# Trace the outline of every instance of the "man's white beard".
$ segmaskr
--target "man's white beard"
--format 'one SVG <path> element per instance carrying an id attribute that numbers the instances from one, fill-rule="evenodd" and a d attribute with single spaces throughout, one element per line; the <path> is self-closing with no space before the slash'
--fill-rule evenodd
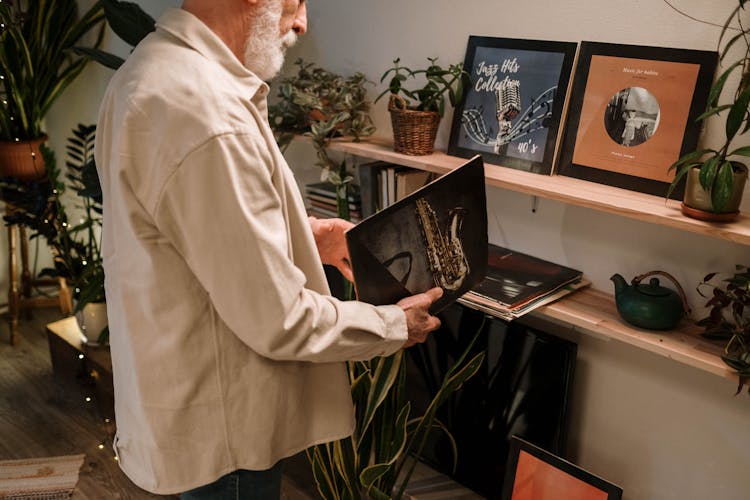
<path id="1" fill-rule="evenodd" d="M 297 37 L 296 33 L 291 30 L 284 35 L 280 34 L 281 7 L 279 3 L 272 1 L 264 6 L 259 7 L 260 11 L 249 30 L 244 57 L 244 66 L 261 78 L 266 81 L 271 79 L 280 71 L 283 64 L 286 49 L 296 43 Z"/>

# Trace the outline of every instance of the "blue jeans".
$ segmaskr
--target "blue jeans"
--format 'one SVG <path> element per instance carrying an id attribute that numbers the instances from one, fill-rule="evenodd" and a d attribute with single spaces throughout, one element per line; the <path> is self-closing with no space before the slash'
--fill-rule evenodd
<path id="1" fill-rule="evenodd" d="M 270 469 L 262 471 L 238 470 L 223 476 L 213 483 L 190 490 L 180 495 L 180 500 L 278 500 L 280 496 L 282 471 L 280 462 Z"/>

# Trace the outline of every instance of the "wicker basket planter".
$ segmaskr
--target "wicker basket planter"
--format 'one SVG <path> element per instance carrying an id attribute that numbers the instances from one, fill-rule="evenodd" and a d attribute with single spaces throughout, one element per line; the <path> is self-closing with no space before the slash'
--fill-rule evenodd
<path id="1" fill-rule="evenodd" d="M 399 96 L 391 94 L 389 104 L 394 140 L 394 151 L 408 155 L 427 155 L 432 153 L 441 117 L 437 112 L 412 110 L 407 108 L 404 99 Z"/>
<path id="2" fill-rule="evenodd" d="M 16 142 L 4 141 L 0 141 L 0 176 L 5 177 L 12 177 L 24 181 L 36 181 L 44 178 L 46 174 L 44 162 L 40 149 L 41 145 L 46 142 L 47 138 L 45 135 L 44 137 L 32 140 Z"/>

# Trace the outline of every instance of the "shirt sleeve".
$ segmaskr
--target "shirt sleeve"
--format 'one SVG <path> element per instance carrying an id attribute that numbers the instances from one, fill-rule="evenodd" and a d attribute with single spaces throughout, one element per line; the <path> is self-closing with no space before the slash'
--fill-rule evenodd
<path id="1" fill-rule="evenodd" d="M 285 216 L 286 207 L 273 181 L 274 164 L 268 151 L 251 135 L 224 134 L 213 138 L 190 153 L 181 163 L 164 187 L 155 209 L 154 219 L 159 229 L 184 259 L 209 296 L 211 304 L 222 320 L 240 339 L 258 353 L 271 359 L 325 362 L 368 359 L 381 355 L 389 355 L 401 348 L 406 340 L 406 322 L 404 313 L 399 306 L 376 306 L 354 301 L 341 301 L 306 288 L 306 276 L 292 261 L 289 231 Z"/>

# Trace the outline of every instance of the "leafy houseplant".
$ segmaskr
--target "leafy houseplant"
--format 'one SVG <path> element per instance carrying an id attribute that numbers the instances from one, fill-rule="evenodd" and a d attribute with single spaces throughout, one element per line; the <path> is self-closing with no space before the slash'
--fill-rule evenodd
<path id="1" fill-rule="evenodd" d="M 350 219 L 347 198 L 348 185 L 353 178 L 347 174 L 345 162 L 337 163 L 330 158 L 327 149 L 332 138 L 340 136 L 351 136 L 355 141 L 372 134 L 375 130 L 369 112 L 369 104 L 365 85 L 368 81 L 363 74 L 358 72 L 351 76 L 344 77 L 300 59 L 294 62 L 298 69 L 295 75 L 282 79 L 278 85 L 278 100 L 269 109 L 269 120 L 273 129 L 278 133 L 278 142 L 282 150 L 286 148 L 296 133 L 311 137 L 317 156 L 316 164 L 322 168 L 321 180 L 330 182 L 335 186 L 339 217 Z"/>
<path id="2" fill-rule="evenodd" d="M 438 409 L 460 386 L 480 369 L 484 360 L 483 351 L 467 359 L 477 338 L 482 330 L 480 326 L 467 347 L 446 374 L 424 413 L 418 417 L 411 416 L 411 403 L 405 399 L 406 371 L 406 353 L 402 350 L 386 358 L 375 358 L 366 362 L 352 362 L 348 364 L 356 416 L 356 425 L 352 437 L 331 443 L 312 447 L 307 451 L 319 493 L 327 500 L 398 499 L 402 497 L 419 459 L 420 454 L 433 430 L 443 430 L 450 437 L 444 427 L 436 418 Z"/>
<path id="3" fill-rule="evenodd" d="M 42 145 L 42 152 L 46 169 L 46 180 L 30 183 L 8 178 L 0 182 L 4 198 L 17 209 L 4 217 L 7 224 L 21 224 L 31 229 L 31 238 L 43 237 L 52 250 L 54 268 L 41 270 L 40 275 L 65 277 L 73 289 L 73 297 L 76 302 L 75 313 L 80 312 L 87 304 L 104 301 L 104 276 L 100 249 L 101 227 L 101 193 L 93 156 L 95 125 L 84 126 L 79 124 L 68 140 L 67 150 L 66 175 L 58 168 L 54 151 Z M 76 193 L 81 216 L 78 224 L 72 224 L 62 199 L 68 188 Z"/>
<path id="4" fill-rule="evenodd" d="M 394 138 L 394 149 L 398 152 L 413 155 L 422 155 L 431 153 L 441 118 L 444 117 L 446 94 L 451 105 L 455 106 L 462 96 L 465 79 L 469 76 L 463 69 L 462 64 L 452 64 L 446 69 L 437 64 L 437 58 L 428 58 L 429 64 L 425 69 L 413 70 L 400 64 L 400 58 L 393 60 L 393 66 L 384 72 L 380 79 L 381 83 L 390 78 L 388 88 L 376 97 L 376 102 L 387 94 L 390 96 L 389 109 L 391 116 Z M 423 77 L 424 84 L 410 89 L 403 86 L 411 79 L 419 79 Z"/>
<path id="5" fill-rule="evenodd" d="M 0 173 L 29 180 L 33 180 L 43 177 L 44 173 L 39 146 L 46 138 L 43 128 L 43 120 L 53 104 L 83 70 L 88 60 L 74 53 L 73 49 L 89 33 L 98 28 L 94 46 L 99 46 L 103 38 L 104 16 L 101 5 L 97 2 L 79 19 L 77 0 L 26 0 L 10 1 L 0 1 L 0 132 L 0 146 L 5 153 L 0 153 Z"/>
<path id="6" fill-rule="evenodd" d="M 750 376 L 750 270 L 747 266 L 737 265 L 734 276 L 725 279 L 719 284 L 715 283 L 717 273 L 707 274 L 697 288 L 701 296 L 709 298 L 705 305 L 710 308 L 709 316 L 696 323 L 704 328 L 703 336 L 713 339 L 727 340 L 722 358 L 727 365 L 736 370 L 739 376 L 738 394 Z M 704 289 L 709 289 L 711 294 L 704 294 Z"/>
<path id="7" fill-rule="evenodd" d="M 748 167 L 737 159 L 750 156 L 750 146 L 732 147 L 732 142 L 739 136 L 750 130 L 750 24 L 745 7 L 748 0 L 739 0 L 724 25 L 719 39 L 720 61 L 729 64 L 710 89 L 707 110 L 696 119 L 701 121 L 726 111 L 725 124 L 725 141 L 716 149 L 704 148 L 685 154 L 669 168 L 675 171 L 675 177 L 670 185 L 668 197 L 682 178 L 687 176 L 686 196 L 682 211 L 687 215 L 708 220 L 731 220 L 736 216 L 748 172 Z M 733 98 L 724 104 L 719 101 L 728 79 L 737 72 L 739 79 Z M 727 61 L 731 49 L 740 53 L 736 60 Z M 696 180 L 701 186 L 692 185 Z M 722 217 L 714 214 L 729 214 Z M 734 29 L 738 32 L 730 36 Z"/>

